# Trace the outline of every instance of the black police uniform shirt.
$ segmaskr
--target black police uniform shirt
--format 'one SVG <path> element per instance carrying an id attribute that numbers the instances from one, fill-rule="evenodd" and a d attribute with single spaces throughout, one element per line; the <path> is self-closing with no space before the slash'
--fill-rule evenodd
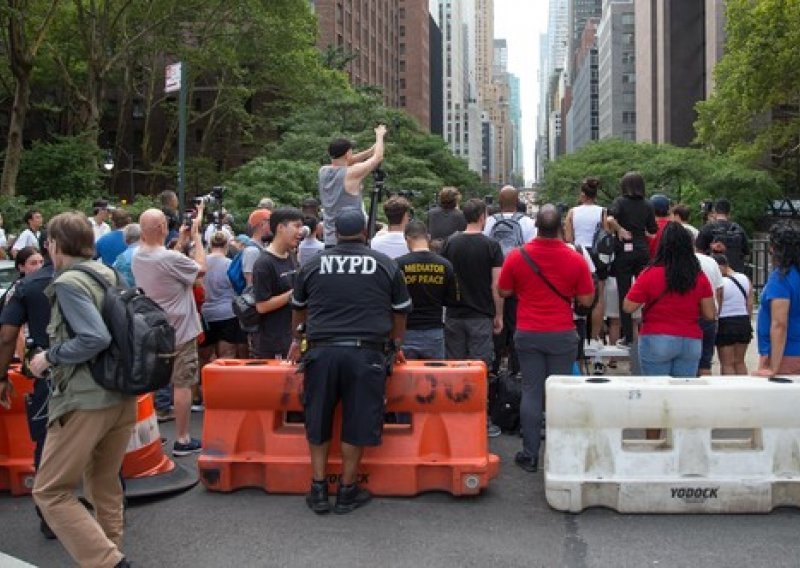
<path id="1" fill-rule="evenodd" d="M 456 277 L 452 264 L 446 258 L 429 251 L 419 251 L 406 254 L 396 259 L 398 265 L 404 274 L 405 282 L 412 300 L 413 309 L 407 320 L 407 330 L 423 330 L 443 328 L 443 306 L 450 306 L 455 305 L 458 299 L 458 289 Z"/>
<path id="2" fill-rule="evenodd" d="M 307 309 L 306 334 L 309 341 L 316 341 L 340 339 L 357 339 L 376 342 L 387 342 L 392 326 L 392 313 L 410 313 L 412 305 L 404 280 L 403 274 L 393 260 L 381 253 L 370 249 L 362 243 L 341 243 L 316 256 L 301 268 L 294 288 L 292 304 L 295 309 Z"/>
<path id="3" fill-rule="evenodd" d="M 256 302 L 262 302 L 268 300 L 272 297 L 281 295 L 293 289 L 297 271 L 297 263 L 293 256 L 289 255 L 285 258 L 281 258 L 266 250 L 258 258 L 253 266 L 253 291 Z M 254 343 L 254 351 L 258 357 L 273 357 L 278 354 L 284 356 L 288 353 L 291 341 L 291 307 L 288 303 L 278 309 L 262 315 Z"/>
<path id="4" fill-rule="evenodd" d="M 8 301 L 0 314 L 0 325 L 6 325 L 21 326 L 26 323 L 28 324 L 28 335 L 38 347 L 47 348 L 49 344 L 49 337 L 47 333 L 47 326 L 50 320 L 51 307 L 48 299 L 44 294 L 44 290 L 53 281 L 54 269 L 52 263 L 47 263 L 34 273 L 24 278 L 18 282 L 12 296 Z"/>
<path id="5" fill-rule="evenodd" d="M 451 262 L 459 282 L 459 299 L 452 307 L 448 307 L 447 316 L 459 319 L 472 319 L 493 318 L 495 314 L 494 298 L 492 292 L 492 268 L 501 268 L 505 257 L 498 242 L 480 233 L 459 233 L 447 240 L 441 254 Z"/>

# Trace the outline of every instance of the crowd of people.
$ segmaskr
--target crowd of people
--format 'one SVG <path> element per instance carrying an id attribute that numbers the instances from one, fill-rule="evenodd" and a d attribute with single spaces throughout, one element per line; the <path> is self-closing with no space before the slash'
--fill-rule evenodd
<path id="1" fill-rule="evenodd" d="M 607 208 L 598 204 L 599 181 L 588 177 L 580 187 L 579 204 L 568 210 L 544 203 L 532 218 L 512 186 L 499 189 L 496 208 L 475 197 L 462 202 L 458 188 L 443 187 L 425 222 L 416 219 L 409 198 L 393 194 L 381 206 L 387 222 L 373 237 L 363 207 L 362 182 L 383 160 L 386 129 L 380 125 L 372 148 L 356 153 L 348 139 L 333 140 L 329 148 L 331 163 L 320 168 L 318 195 L 304 200 L 302 208 L 277 206 L 266 197 L 248 216 L 246 233 L 237 235 L 219 214 L 206 227 L 202 200 L 190 222 L 180 220 L 178 199 L 171 190 L 161 193 L 161 208 L 144 211 L 135 224 L 124 210 L 96 201 L 91 217 L 68 211 L 52 218 L 44 233 L 42 214 L 34 209 L 24 216 L 27 227 L 8 250 L 21 277 L 2 298 L 0 337 L 0 403 L 8 405 L 11 387 L 6 373 L 15 356 L 25 360 L 26 371 L 35 382 L 30 407 L 37 471 L 34 498 L 41 511 L 43 533 L 58 538 L 81 565 L 128 566 L 121 551 L 122 515 L 119 469 L 135 418 L 134 398 L 102 388 L 91 379 L 90 362 L 111 342 L 100 314 L 102 289 L 72 266 L 85 263 L 113 284 L 140 288 L 163 309 L 175 331 L 176 348 L 171 384 L 156 394 L 158 421 L 175 420 L 174 457 L 202 451 L 202 442 L 190 435 L 190 412 L 202 409 L 201 368 L 216 358 L 284 359 L 299 363 L 304 375 L 304 416 L 313 470 L 306 504 L 316 513 L 346 513 L 369 502 L 370 494 L 356 482 L 363 447 L 380 444 L 384 420 L 409 421 L 409 415 L 385 415 L 385 380 L 393 364 L 410 359 L 484 360 L 492 379 L 515 376 L 521 384 L 520 425 L 523 445 L 514 462 L 526 472 L 538 471 L 546 378 L 574 372 L 587 353 L 602 353 L 604 345 L 629 355 L 632 374 L 692 377 L 711 373 L 715 348 L 721 374 L 800 374 L 800 229 L 779 222 L 769 231 L 773 269 L 758 301 L 758 368 L 749 370 L 744 357 L 752 338 L 753 285 L 746 273 L 748 236 L 731 218 L 731 203 L 720 198 L 702 228 L 691 226 L 689 209 L 658 194 L 647 197 L 644 177 L 633 171 L 620 180 L 620 194 Z M 334 408 L 343 404 L 342 473 L 333 508 L 329 503 L 327 466 Z M 85 473 L 84 488 L 96 511 L 93 518 L 72 496 L 72 490 Z M 253 322 L 246 324 L 234 308 L 242 298 L 252 298 Z M 597 357 L 589 373 L 604 373 L 619 361 Z M 487 418 L 487 436 L 500 436 L 501 430 Z"/>

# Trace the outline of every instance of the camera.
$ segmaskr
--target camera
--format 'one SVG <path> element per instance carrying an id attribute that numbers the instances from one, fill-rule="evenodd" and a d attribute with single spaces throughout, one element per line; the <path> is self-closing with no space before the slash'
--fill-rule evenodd
<path id="1" fill-rule="evenodd" d="M 194 213 L 188 211 L 183 214 L 183 220 L 182 224 L 187 228 L 191 228 L 193 221 L 195 217 Z"/>
<path id="2" fill-rule="evenodd" d="M 196 197 L 195 197 L 193 201 L 196 206 L 203 204 L 204 206 L 215 205 L 221 206 L 224 194 L 227 189 L 225 186 L 214 186 L 208 194 Z"/>

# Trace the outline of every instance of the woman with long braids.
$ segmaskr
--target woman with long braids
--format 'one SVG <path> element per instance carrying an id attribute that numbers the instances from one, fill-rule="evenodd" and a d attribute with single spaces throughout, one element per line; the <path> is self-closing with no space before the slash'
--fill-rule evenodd
<path id="1" fill-rule="evenodd" d="M 643 305 L 642 325 L 639 340 L 639 359 L 643 375 L 667 375 L 675 377 L 696 377 L 702 349 L 702 331 L 698 321 L 700 317 L 710 320 L 715 319 L 715 307 L 712 288 L 695 255 L 690 235 L 678 222 L 669 222 L 665 227 L 653 263 L 641 273 L 624 300 L 623 311 L 631 313 Z"/>
<path id="2" fill-rule="evenodd" d="M 761 294 L 757 326 L 758 349 L 760 357 L 759 368 L 755 373 L 760 376 L 771 377 L 777 374 L 800 374 L 800 231 L 787 221 L 780 221 L 771 228 L 769 238 L 773 269 Z"/>

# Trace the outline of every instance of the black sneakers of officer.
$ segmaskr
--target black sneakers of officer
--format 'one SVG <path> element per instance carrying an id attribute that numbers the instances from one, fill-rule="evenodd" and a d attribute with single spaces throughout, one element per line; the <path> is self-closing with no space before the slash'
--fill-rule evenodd
<path id="1" fill-rule="evenodd" d="M 338 489 L 334 510 L 335 514 L 345 514 L 365 505 L 372 499 L 371 493 L 367 490 L 359 487 L 357 483 L 349 485 L 340 485 Z"/>
<path id="2" fill-rule="evenodd" d="M 327 481 L 318 481 L 312 480 L 310 491 L 306 494 L 305 498 L 307 505 L 314 513 L 322 515 L 330 512 L 330 506 L 328 492 L 328 485 Z"/>

